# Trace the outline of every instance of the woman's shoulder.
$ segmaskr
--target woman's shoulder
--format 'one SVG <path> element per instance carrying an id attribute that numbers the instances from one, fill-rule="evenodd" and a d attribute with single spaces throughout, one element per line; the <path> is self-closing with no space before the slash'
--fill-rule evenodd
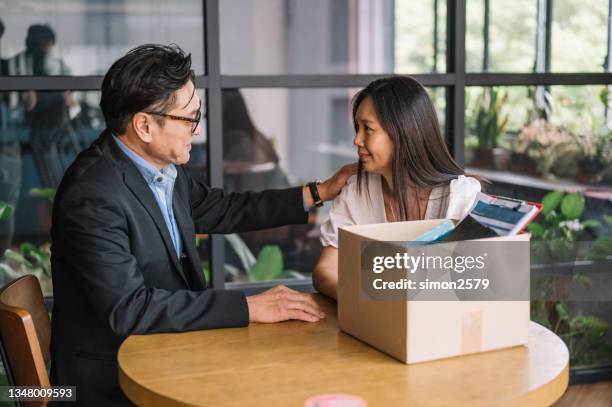
<path id="1" fill-rule="evenodd" d="M 357 175 L 353 175 L 349 177 L 345 185 L 342 190 L 340 195 L 345 199 L 351 199 L 356 198 L 364 192 L 365 192 L 366 187 L 370 194 L 376 193 L 379 187 L 380 183 L 380 175 L 376 174 L 364 173 L 364 177 L 361 181 L 361 188 L 359 188 L 359 179 Z M 365 182 L 367 177 L 367 183 Z"/>

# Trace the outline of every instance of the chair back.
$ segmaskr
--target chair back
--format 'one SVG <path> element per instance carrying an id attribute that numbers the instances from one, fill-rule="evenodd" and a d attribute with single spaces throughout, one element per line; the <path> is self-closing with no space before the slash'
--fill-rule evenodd
<path id="1" fill-rule="evenodd" d="M 26 275 L 10 282 L 0 290 L 0 334 L 6 359 L 5 366 L 15 386 L 31 386 L 50 387 L 46 365 L 50 358 L 50 348 L 51 326 L 50 319 L 38 279 L 32 275 Z M 25 402 L 30 406 L 37 406 L 46 404 L 46 402 Z"/>

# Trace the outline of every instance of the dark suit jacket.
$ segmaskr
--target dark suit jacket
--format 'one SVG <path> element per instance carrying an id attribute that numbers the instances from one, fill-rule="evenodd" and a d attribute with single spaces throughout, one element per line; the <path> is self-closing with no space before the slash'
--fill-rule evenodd
<path id="1" fill-rule="evenodd" d="M 307 214 L 303 209 L 301 188 L 225 194 L 222 190 L 208 187 L 190 177 L 183 167 L 178 166 L 173 198 L 173 209 L 183 242 L 183 250 L 187 257 L 181 261 L 177 255 L 159 207 L 150 188 L 129 158 L 123 154 L 107 130 L 79 156 L 66 172 L 57 193 L 53 208 L 52 231 L 52 269 L 54 293 L 54 304 L 52 318 L 52 358 L 51 379 L 53 384 L 77 386 L 78 405 L 114 405 L 127 403 L 117 384 L 117 350 L 127 335 L 244 326 L 248 324 L 248 309 L 243 292 L 207 288 L 195 244 L 195 233 L 233 233 L 307 222 Z"/>

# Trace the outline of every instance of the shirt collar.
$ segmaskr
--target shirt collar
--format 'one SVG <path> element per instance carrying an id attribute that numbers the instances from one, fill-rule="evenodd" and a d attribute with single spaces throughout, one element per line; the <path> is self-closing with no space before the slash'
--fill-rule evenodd
<path id="1" fill-rule="evenodd" d="M 145 179 L 148 184 L 151 184 L 161 177 L 162 181 L 166 177 L 170 179 L 172 182 L 176 179 L 177 171 L 174 165 L 170 164 L 160 170 L 140 156 L 126 145 L 113 133 L 113 138 L 123 153 L 127 155 L 134 164 Z"/>

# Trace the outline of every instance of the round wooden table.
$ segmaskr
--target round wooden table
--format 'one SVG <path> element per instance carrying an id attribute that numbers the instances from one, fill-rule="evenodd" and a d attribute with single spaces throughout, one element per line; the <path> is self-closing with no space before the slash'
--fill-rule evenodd
<path id="1" fill-rule="evenodd" d="M 339 331 L 337 325 L 335 304 L 316 296 L 328 316 L 319 324 L 293 321 L 277 324 L 253 324 L 247 328 L 222 329 L 174 334 L 160 334 L 129 337 L 122 345 L 118 353 L 120 385 L 127 396 L 138 405 L 177 406 L 302 406 L 305 400 L 315 395 L 331 393 L 348 393 L 365 399 L 369 406 L 548 406 L 561 397 L 568 384 L 568 350 L 560 338 L 540 325 L 531 322 L 528 347 L 520 347 L 411 365 L 406 365 Z"/>

